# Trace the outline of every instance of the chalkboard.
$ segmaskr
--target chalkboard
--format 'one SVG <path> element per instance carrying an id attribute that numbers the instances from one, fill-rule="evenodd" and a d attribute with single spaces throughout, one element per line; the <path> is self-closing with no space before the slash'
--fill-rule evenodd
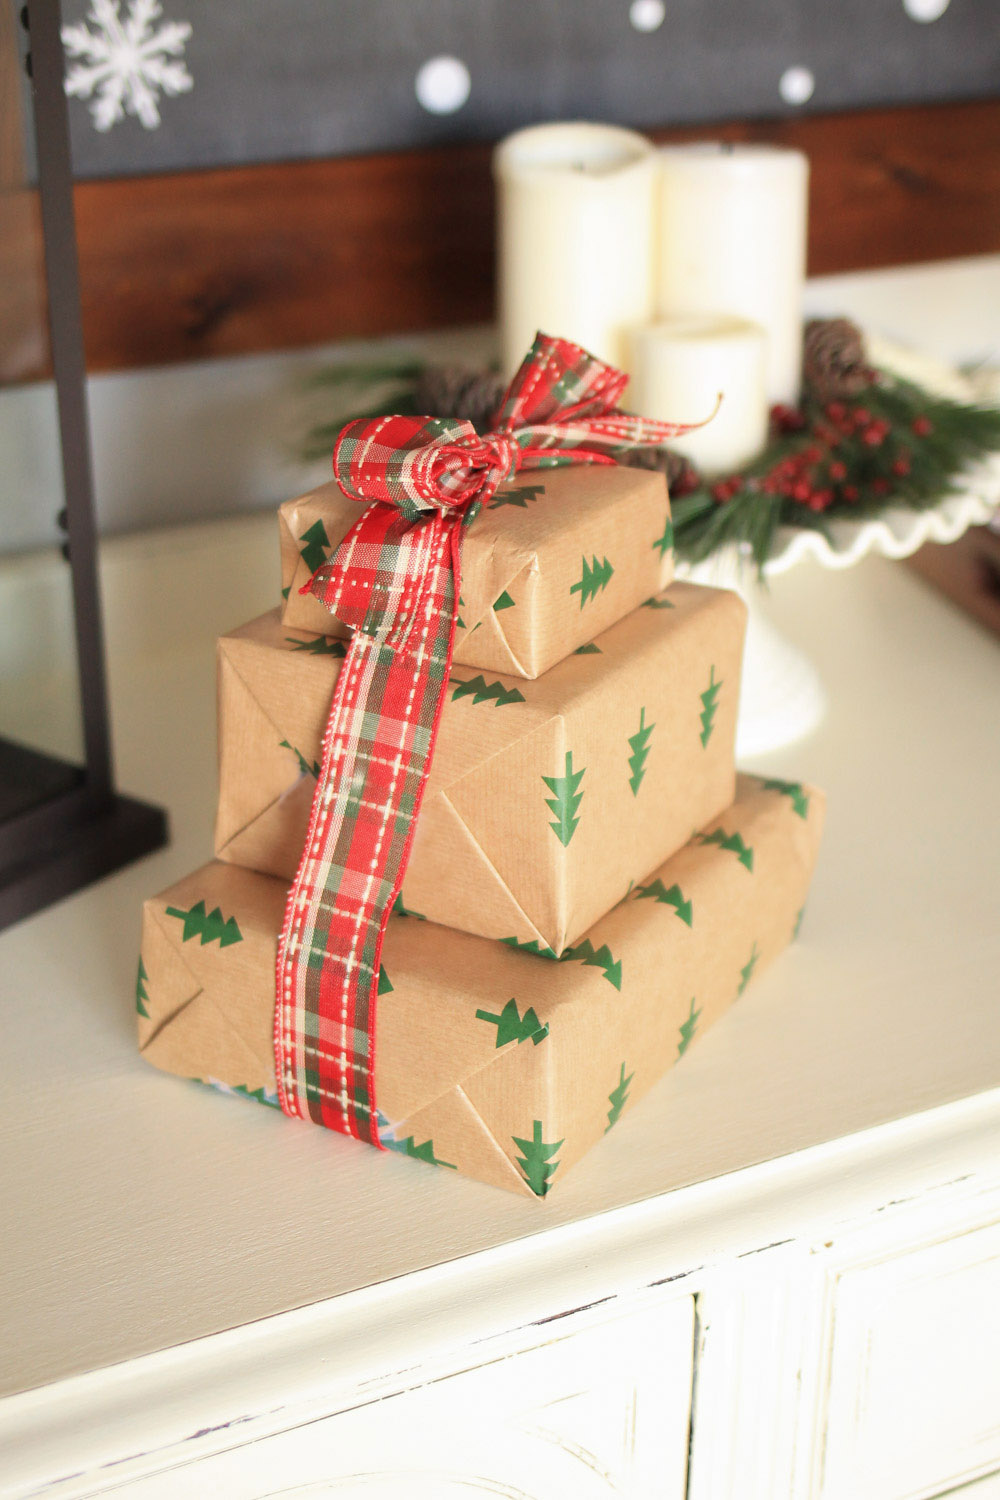
<path id="1" fill-rule="evenodd" d="M 547 119 L 588 118 L 647 126 L 994 95 L 1000 84 L 1000 7 L 997 0 L 435 0 L 64 0 L 64 31 L 75 165 L 79 176 L 92 177 L 340 155 L 498 137 L 518 126 Z"/>

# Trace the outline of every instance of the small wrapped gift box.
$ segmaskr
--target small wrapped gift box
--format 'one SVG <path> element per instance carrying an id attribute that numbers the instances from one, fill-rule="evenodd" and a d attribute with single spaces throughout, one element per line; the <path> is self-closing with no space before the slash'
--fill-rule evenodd
<path id="1" fill-rule="evenodd" d="M 392 1149 L 524 1194 L 543 1195 L 744 991 L 751 978 L 792 941 L 817 855 L 824 810 L 822 793 L 796 783 L 739 777 L 736 801 L 593 927 L 584 939 L 559 962 L 407 917 L 393 917 L 386 931 L 378 989 L 376 1092 L 382 1142 Z M 284 881 L 213 862 L 145 904 L 138 991 L 140 1046 L 147 1060 L 161 1069 L 276 1103 L 274 1056 L 275 949 L 288 891 Z"/>
<path id="2" fill-rule="evenodd" d="M 519 677 L 535 678 L 663 589 L 673 578 L 672 525 L 664 475 L 615 465 L 584 466 L 528 471 L 500 488 L 463 537 L 461 594 L 454 660 L 458 664 Z M 285 626 L 345 638 L 347 630 L 316 597 L 298 592 L 361 515 L 361 507 L 332 482 L 279 507 Z"/>
<path id="3" fill-rule="evenodd" d="M 487 937 L 518 940 L 559 955 L 734 796 L 734 742 L 746 606 L 731 592 L 678 583 L 536 680 L 490 677 L 459 666 L 452 671 L 433 762 L 401 891 L 403 906 L 435 922 Z M 220 784 L 215 851 L 224 860 L 290 880 L 296 872 L 306 835 L 330 701 L 344 649 L 341 642 L 289 629 L 273 612 L 219 639 L 219 728 Z"/>

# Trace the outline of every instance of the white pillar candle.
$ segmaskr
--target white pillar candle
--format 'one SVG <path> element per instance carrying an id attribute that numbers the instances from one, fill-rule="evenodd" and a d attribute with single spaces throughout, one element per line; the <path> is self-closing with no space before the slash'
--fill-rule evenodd
<path id="1" fill-rule="evenodd" d="M 657 303 L 657 316 L 697 313 L 733 313 L 762 325 L 768 337 L 767 393 L 770 401 L 795 404 L 800 390 L 802 322 L 801 304 L 806 252 L 808 161 L 800 152 L 769 146 L 705 142 L 662 149 Z"/>
<path id="2" fill-rule="evenodd" d="M 624 357 L 624 331 L 628 325 L 648 320 L 653 310 L 657 188 L 657 153 L 651 142 L 637 133 L 616 127 L 584 123 L 549 124 L 522 130 L 502 141 L 493 156 L 498 200 L 498 304 L 502 367 L 511 376 L 526 354 L 537 331 L 567 338 L 617 366 Z"/>
<path id="3" fill-rule="evenodd" d="M 622 405 L 646 417 L 684 422 L 703 421 L 712 411 L 719 393 L 723 398 L 717 414 L 704 427 L 672 440 L 669 446 L 686 455 L 707 477 L 739 469 L 757 456 L 765 445 L 768 429 L 768 402 L 766 390 L 767 339 L 761 326 L 734 317 L 694 314 L 634 329 L 630 337 L 631 382 Z"/>

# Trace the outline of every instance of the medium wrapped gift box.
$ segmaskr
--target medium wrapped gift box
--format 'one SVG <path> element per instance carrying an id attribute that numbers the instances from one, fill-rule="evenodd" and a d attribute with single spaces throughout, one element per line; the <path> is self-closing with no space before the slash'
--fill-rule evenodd
<path id="1" fill-rule="evenodd" d="M 435 753 L 401 893 L 403 905 L 433 921 L 488 937 L 532 942 L 559 955 L 702 824 L 733 800 L 733 759 L 745 607 L 736 594 L 679 583 L 607 631 L 582 654 L 573 654 L 539 679 L 489 678 L 458 667 L 450 679 Z M 339 670 L 338 641 L 291 631 L 273 613 L 219 639 L 220 791 L 214 850 L 224 860 L 291 880 L 296 871 L 305 839 L 331 694 Z"/>
<path id="2" fill-rule="evenodd" d="M 500 488 L 463 537 L 461 596 L 455 642 L 455 663 L 520 677 L 535 678 L 663 589 L 673 577 L 672 527 L 664 475 L 612 464 L 529 471 Z M 348 630 L 313 596 L 298 592 L 362 513 L 361 508 L 331 482 L 279 509 L 285 626 L 344 638 Z"/>
<path id="3" fill-rule="evenodd" d="M 382 951 L 377 1024 L 376 1089 L 385 1145 L 518 1192 L 544 1194 L 744 991 L 748 981 L 794 937 L 815 862 L 823 820 L 823 795 L 799 784 L 740 777 L 736 802 L 598 923 L 574 953 L 559 962 L 407 917 L 391 918 Z M 276 1102 L 273 1048 L 275 948 L 288 889 L 282 881 L 214 862 L 145 904 L 138 992 L 140 1046 L 147 1060 L 162 1069 Z"/>

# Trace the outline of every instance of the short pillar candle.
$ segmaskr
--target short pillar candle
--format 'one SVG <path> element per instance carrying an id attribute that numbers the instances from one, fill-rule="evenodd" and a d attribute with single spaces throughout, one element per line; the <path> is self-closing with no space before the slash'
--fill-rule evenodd
<path id="1" fill-rule="evenodd" d="M 575 342 L 616 366 L 624 361 L 626 327 L 650 319 L 653 310 L 657 188 L 657 151 L 644 136 L 622 128 L 585 123 L 565 123 L 527 128 L 502 141 L 493 156 L 498 200 L 498 300 L 502 369 L 512 376 L 539 330 Z"/>
<path id="2" fill-rule="evenodd" d="M 663 149 L 660 153 L 661 198 L 657 288 L 657 317 L 696 313 L 730 313 L 761 324 L 768 338 L 767 394 L 770 402 L 792 404 L 798 400 L 801 376 L 802 299 L 806 254 L 808 161 L 799 151 L 764 145 L 700 142 Z"/>
<path id="3" fill-rule="evenodd" d="M 660 321 L 632 331 L 629 361 L 632 377 L 623 405 L 644 416 L 687 422 L 704 420 L 712 411 L 719 393 L 723 396 L 718 412 L 704 427 L 672 440 L 671 445 L 709 477 L 738 470 L 758 456 L 766 442 L 768 431 L 768 403 L 765 384 L 767 343 L 761 326 L 742 319 L 719 315 L 693 315 Z"/>

